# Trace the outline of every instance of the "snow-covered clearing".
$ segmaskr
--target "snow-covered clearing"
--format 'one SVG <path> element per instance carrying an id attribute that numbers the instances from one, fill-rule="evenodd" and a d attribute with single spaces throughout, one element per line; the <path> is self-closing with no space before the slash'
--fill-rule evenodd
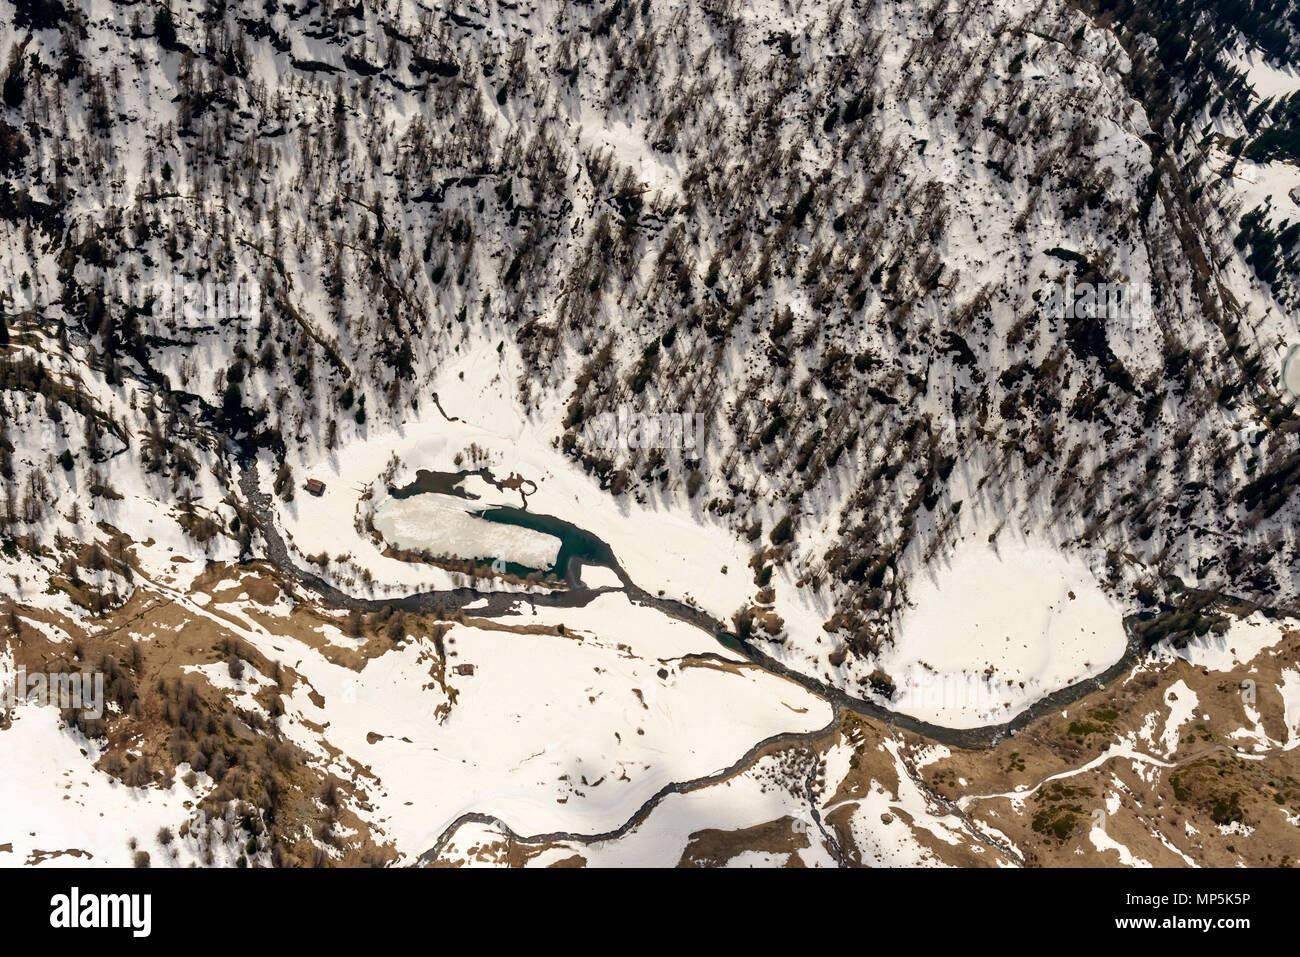
<path id="1" fill-rule="evenodd" d="M 1045 695 L 1102 672 L 1122 656 L 1126 643 L 1120 608 L 1102 592 L 1085 563 L 1042 543 L 1003 537 L 996 547 L 977 541 L 960 544 L 948 562 L 917 581 L 911 596 L 912 608 L 903 615 L 899 637 L 879 661 L 898 689 L 891 706 L 904 713 L 949 727 L 974 727 L 1004 722 Z"/>

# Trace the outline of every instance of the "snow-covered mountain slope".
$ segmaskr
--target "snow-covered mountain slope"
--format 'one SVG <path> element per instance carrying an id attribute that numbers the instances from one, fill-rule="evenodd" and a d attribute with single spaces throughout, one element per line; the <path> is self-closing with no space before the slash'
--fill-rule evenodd
<path id="1" fill-rule="evenodd" d="M 1294 305 L 1300 268 L 1300 100 L 1293 5 L 1075 2 L 567 2 L 116 3 L 105 0 L 0 0 L 0 330 L 0 541 L 8 610 L 86 630 L 131 601 L 142 581 L 187 590 L 211 563 L 271 562 L 308 571 L 327 599 L 383 603 L 435 590 L 453 603 L 417 609 L 449 619 L 467 586 L 564 607 L 576 586 L 633 589 L 707 630 L 726 629 L 752 660 L 882 707 L 953 729 L 1008 722 L 1051 693 L 1108 670 L 1131 645 L 1227 630 L 1226 605 L 1295 611 L 1297 419 L 1278 372 L 1283 352 L 1300 341 Z M 565 524 L 542 531 L 490 523 L 477 510 L 519 505 Z M 448 500 L 396 498 L 421 472 L 461 474 Z M 452 509 L 438 536 L 417 529 Z"/>

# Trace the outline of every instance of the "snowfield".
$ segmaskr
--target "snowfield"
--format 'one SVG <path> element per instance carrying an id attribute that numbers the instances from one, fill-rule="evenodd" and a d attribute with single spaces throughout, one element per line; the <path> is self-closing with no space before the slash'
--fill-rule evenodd
<path id="1" fill-rule="evenodd" d="M 444 721 L 437 712 L 447 699 L 435 683 L 412 679 L 429 671 L 429 646 L 414 642 L 369 663 L 359 675 L 310 657 L 297 663 L 308 683 L 288 701 L 290 738 L 345 776 L 357 773 L 354 761 L 364 766 L 374 825 L 409 861 L 434 845 L 441 832 L 464 812 L 498 814 L 519 834 L 565 831 L 597 833 L 618 827 L 664 784 L 701 777 L 724 768 L 765 737 L 784 732 L 815 730 L 830 721 L 830 707 L 797 685 L 741 663 L 692 628 L 631 605 L 622 597 L 610 594 L 579 610 L 544 610 L 502 623 L 547 627 L 563 621 L 565 634 L 522 634 L 473 626 L 456 626 L 444 639 L 454 662 L 475 664 L 474 675 L 449 677 L 456 701 Z M 717 661 L 689 659 L 699 653 L 720 654 Z M 324 696 L 323 708 L 312 702 L 311 690 Z"/>
<path id="2" fill-rule="evenodd" d="M 1003 536 L 996 546 L 976 540 L 961 543 L 950 558 L 914 583 L 910 609 L 903 613 L 898 640 L 879 660 L 898 690 L 890 705 L 904 713 L 947 727 L 974 727 L 1005 722 L 1042 697 L 1105 670 L 1123 655 L 1127 642 L 1118 605 L 1103 593 L 1085 563 L 1041 542 Z"/>

